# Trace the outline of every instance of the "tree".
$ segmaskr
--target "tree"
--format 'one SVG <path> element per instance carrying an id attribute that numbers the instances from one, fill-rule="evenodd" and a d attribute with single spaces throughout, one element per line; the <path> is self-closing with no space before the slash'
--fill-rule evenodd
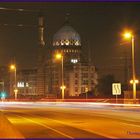
<path id="1" fill-rule="evenodd" d="M 111 97 L 112 95 L 112 83 L 116 82 L 115 81 L 114 75 L 108 74 L 110 75 L 106 75 L 104 76 L 100 79 L 99 80 L 97 88 L 99 93 L 100 93 L 100 96 L 105 97 Z"/>

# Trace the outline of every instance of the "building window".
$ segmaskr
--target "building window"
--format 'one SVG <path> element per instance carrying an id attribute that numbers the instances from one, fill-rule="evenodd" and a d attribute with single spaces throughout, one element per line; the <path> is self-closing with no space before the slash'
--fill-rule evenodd
<path id="1" fill-rule="evenodd" d="M 78 84 L 78 80 L 75 80 L 75 84 L 77 85 Z"/>
<path id="2" fill-rule="evenodd" d="M 88 85 L 88 80 L 82 80 L 82 84 L 84 85 Z"/>
<path id="3" fill-rule="evenodd" d="M 79 61 L 76 59 L 71 59 L 71 63 L 77 63 Z"/>
<path id="4" fill-rule="evenodd" d="M 78 78 L 78 73 L 75 73 L 75 78 Z"/>
<path id="5" fill-rule="evenodd" d="M 75 92 L 78 92 L 78 87 L 75 87 Z"/>
<path id="6" fill-rule="evenodd" d="M 82 87 L 81 89 L 81 93 L 84 93 L 85 91 L 85 87 Z"/>
<path id="7" fill-rule="evenodd" d="M 81 77 L 82 75 L 82 78 L 88 78 L 88 73 L 82 73 Z"/>
<path id="8" fill-rule="evenodd" d="M 69 45 L 69 40 L 66 40 L 65 43 L 66 46 Z"/>
<path id="9" fill-rule="evenodd" d="M 88 71 L 88 67 L 82 67 L 82 71 Z"/>
<path id="10" fill-rule="evenodd" d="M 92 71 L 95 71 L 95 67 L 94 68 L 93 66 Z"/>
<path id="11" fill-rule="evenodd" d="M 94 85 L 94 81 L 92 80 L 91 79 L 91 84 Z"/>
<path id="12" fill-rule="evenodd" d="M 94 78 L 94 74 L 92 72 L 91 77 L 92 78 Z"/>

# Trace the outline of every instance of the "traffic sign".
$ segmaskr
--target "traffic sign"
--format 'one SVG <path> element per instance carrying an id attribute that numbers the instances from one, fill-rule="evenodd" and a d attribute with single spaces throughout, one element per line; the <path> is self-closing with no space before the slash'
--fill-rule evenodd
<path id="1" fill-rule="evenodd" d="M 121 83 L 112 83 L 112 94 L 115 95 L 121 95 Z"/>

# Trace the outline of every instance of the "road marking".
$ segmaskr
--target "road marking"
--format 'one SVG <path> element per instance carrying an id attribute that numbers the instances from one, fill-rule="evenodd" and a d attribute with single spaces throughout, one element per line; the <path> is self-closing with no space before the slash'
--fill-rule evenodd
<path id="1" fill-rule="evenodd" d="M 44 118 L 58 123 L 61 124 L 69 126 L 69 127 L 73 127 L 79 129 L 79 127 L 76 126 L 71 124 L 71 125 L 68 123 L 53 119 L 47 118 L 46 116 L 44 117 L 37 115 L 33 115 L 29 113 L 23 113 L 29 116 L 38 118 L 39 117 L 44 119 Z M 105 134 L 99 133 L 101 132 L 96 132 L 93 130 L 82 128 L 80 128 L 81 130 L 85 131 L 98 135 L 108 138 L 117 138 L 117 137 L 112 136 Z M 58 131 L 57 133 L 61 132 L 63 136 L 63 134 L 67 136 L 65 137 L 68 137 L 72 139 L 74 139 L 74 138 L 66 134 L 64 134 L 64 133 L 52 128 L 41 123 L 39 123 L 27 118 L 24 119 L 31 121 L 35 123 L 43 126 L 46 127 L 51 128 L 54 132 L 55 130 Z M 12 113 L 17 113 L 15 112 L 20 113 L 24 114 L 21 112 L 16 110 L 16 111 Z M 13 114 L 16 116 L 18 116 L 24 118 L 24 117 L 19 115 Z"/>
<path id="2" fill-rule="evenodd" d="M 94 130 L 86 129 L 88 128 L 84 129 L 86 128 L 80 128 L 82 130 L 86 131 L 99 135 L 109 138 L 116 138 L 118 137 L 111 136 L 107 134 L 99 133 L 101 132 L 95 132 Z M 68 123 L 53 119 L 45 117 L 45 119 L 46 119 L 57 122 L 63 124 L 74 127 L 79 129 L 79 127 L 75 126 L 76 125 L 71 125 Z M 130 124 L 131 122 L 131 120 L 127 119 L 125 120 L 129 122 L 127 123 L 120 122 L 120 124 L 130 125 L 137 127 L 140 127 L 139 125 L 131 124 Z M 108 119 L 112 117 L 107 116 L 105 117 L 104 114 L 100 114 L 95 113 L 94 116 L 96 114 L 96 116 L 104 117 L 107 118 Z M 39 115 L 34 114 L 36 115 L 33 115 L 29 113 L 24 113 L 28 115 L 37 117 Z M 114 118 L 112 119 L 117 119 L 117 118 L 113 116 Z M 118 120 L 123 120 L 123 121 L 126 119 L 120 119 Z M 40 116 L 38 117 L 42 118 L 44 117 Z"/>
<path id="3" fill-rule="evenodd" d="M 95 134 L 108 138 L 118 138 L 113 136 L 112 136 L 105 134 L 99 133 L 101 132 L 96 132 L 92 130 L 83 128 L 80 128 L 82 130 Z M 48 118 L 49 117 L 45 117 L 45 120 L 46 119 L 57 122 L 58 123 L 66 125 L 72 127 L 80 129 L 78 128 L 80 127 L 77 127 L 73 125 L 71 125 L 68 123 L 57 120 Z M 44 118 L 44 117 L 36 115 L 33 115 L 29 113 L 23 113 L 25 114 L 29 115 L 27 116 L 37 117 L 37 116 L 41 118 Z"/>
<path id="4" fill-rule="evenodd" d="M 140 125 L 133 124 L 127 123 L 123 123 L 121 124 L 130 125 L 136 127 L 140 127 Z"/>
<path id="5" fill-rule="evenodd" d="M 114 138 L 116 137 L 105 135 L 107 134 L 100 134 L 100 132 L 94 132 L 93 130 L 87 129 L 81 128 L 83 129 L 79 128 L 82 130 L 89 131 L 89 132 L 97 134 L 103 136 L 110 138 Z M 70 123 L 60 121 L 58 120 L 48 118 L 40 116 L 38 117 L 40 117 L 48 119 L 54 121 L 58 122 L 62 124 L 65 124 L 69 126 L 72 126 L 79 129 L 78 127 L 68 124 Z M 120 122 L 121 124 L 130 125 L 137 127 L 140 127 L 140 126 L 133 124 L 131 124 L 131 121 L 133 120 L 125 119 L 119 119 L 123 121 L 123 120 L 130 121 L 127 123 Z M 112 118 L 111 116 L 114 116 L 113 114 L 110 116 L 109 117 L 108 114 L 105 113 L 105 115 L 107 115 L 107 116 L 108 117 L 104 116 L 104 114 L 97 112 L 99 113 L 94 113 L 94 116 L 96 114 L 98 116 L 108 118 L 106 119 Z M 35 117 L 39 116 L 35 114 L 36 115 L 34 115 L 27 113 L 23 113 L 26 114 L 32 116 L 37 116 Z M 116 119 L 116 115 L 115 117 L 113 117 L 113 119 Z M 21 113 L 23 112 L 18 111 L 17 112 Z M 80 115 L 79 112 L 78 114 Z"/>
<path id="6" fill-rule="evenodd" d="M 22 116 L 18 115 L 14 115 L 16 114 L 13 115 L 20 117 L 21 118 L 23 118 L 29 121 L 44 127 L 56 132 L 57 133 L 58 133 L 68 138 L 73 139 L 74 139 L 74 138 L 62 132 L 48 126 L 38 122 L 32 120 Z"/>

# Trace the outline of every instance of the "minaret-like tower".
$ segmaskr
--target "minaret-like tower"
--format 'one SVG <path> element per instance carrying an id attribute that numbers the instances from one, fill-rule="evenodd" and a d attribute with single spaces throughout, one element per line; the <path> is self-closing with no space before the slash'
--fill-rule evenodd
<path id="1" fill-rule="evenodd" d="M 44 20 L 44 16 L 41 14 L 40 13 L 38 20 L 39 20 L 38 23 L 39 39 L 39 44 L 38 53 L 38 57 L 37 72 L 37 93 L 40 95 L 45 95 L 45 54 L 46 50 L 45 47 L 44 35 L 44 31 L 45 27 L 44 27 L 45 25 Z"/>

